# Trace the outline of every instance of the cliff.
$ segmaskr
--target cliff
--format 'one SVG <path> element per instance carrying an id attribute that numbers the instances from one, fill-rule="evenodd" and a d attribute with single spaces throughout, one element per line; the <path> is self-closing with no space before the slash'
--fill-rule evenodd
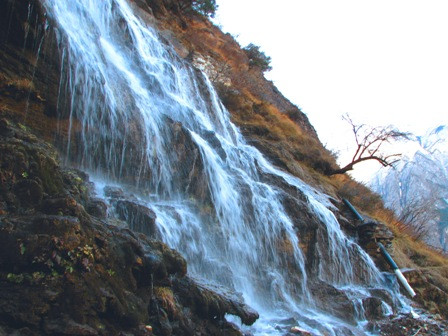
<path id="1" fill-rule="evenodd" d="M 182 11 L 177 4 L 166 1 L 135 1 L 135 5 L 147 11 L 148 7 L 155 17 L 154 25 L 158 28 L 162 36 L 172 45 L 180 56 L 190 61 L 198 68 L 206 73 L 216 88 L 224 105 L 231 112 L 232 120 L 242 131 L 252 145 L 256 147 L 278 166 L 293 174 L 309 180 L 309 171 L 303 174 L 303 169 L 310 168 L 324 174 L 335 168 L 335 160 L 319 141 L 317 134 L 304 113 L 281 94 L 272 82 L 266 80 L 260 68 L 250 66 L 250 59 L 230 34 L 225 34 L 205 17 L 194 12 Z"/>
<path id="2" fill-rule="evenodd" d="M 259 316 L 237 298 L 220 293 L 187 277 L 187 264 L 180 254 L 163 244 L 137 232 L 139 223 L 155 219 L 148 210 L 125 198 L 123 191 L 110 187 L 110 194 L 125 210 L 134 214 L 134 219 L 125 218 L 134 231 L 129 230 L 125 221 L 121 226 L 115 221 L 106 217 L 106 206 L 102 201 L 90 197 L 87 175 L 79 171 L 66 169 L 59 165 L 56 150 L 30 133 L 21 123 L 19 127 L 1 118 L 0 125 L 1 173 L 2 187 L 0 193 L 2 201 L 0 236 L 1 291 L 0 318 L 0 334 L 5 335 L 117 335 L 126 330 L 135 335 L 150 335 L 152 328 L 160 334 L 191 335 L 197 333 L 208 335 L 218 334 L 235 335 L 241 334 L 233 326 L 223 320 L 225 314 L 238 315 L 246 324 L 252 324 Z"/>
<path id="3" fill-rule="evenodd" d="M 243 298 L 189 277 L 184 257 L 161 242 L 162 230 L 155 225 L 158 214 L 139 198 L 161 188 L 163 196 L 169 194 L 169 182 L 182 190 L 209 230 L 220 239 L 214 249 L 227 249 L 220 245 L 229 238 L 220 233 L 219 212 L 205 160 L 200 158 L 202 148 L 194 140 L 195 134 L 173 116 L 164 116 L 165 130 L 171 139 L 164 145 L 169 149 L 170 166 L 174 171 L 172 180 L 156 185 L 147 182 L 159 173 L 148 157 L 152 154 L 139 149 L 158 141 L 155 135 L 149 140 L 140 133 L 143 121 L 139 119 L 114 122 L 103 115 L 102 104 L 77 106 L 77 102 L 91 96 L 78 95 L 89 78 L 68 76 L 69 54 L 65 52 L 66 43 L 54 17 L 49 16 L 38 1 L 1 0 L 0 105 L 1 186 L 0 195 L 1 296 L 0 313 L 0 333 L 26 335 L 149 335 L 152 328 L 155 335 L 242 335 L 242 331 L 224 318 L 228 314 L 238 316 L 245 325 L 252 325 L 259 315 L 245 304 Z M 347 235 L 354 238 L 359 234 L 356 223 L 340 200 L 340 196 L 347 196 L 363 209 L 372 213 L 372 206 L 362 204 L 376 199 L 366 191 L 368 199 L 358 196 L 359 186 L 346 177 L 329 178 L 324 175 L 337 165 L 334 159 L 322 145 L 304 113 L 281 95 L 256 67 L 251 67 L 248 57 L 231 36 L 224 34 L 206 18 L 194 12 L 181 9 L 178 2 L 169 0 L 138 0 L 130 2 L 142 20 L 157 30 L 168 49 L 181 59 L 207 73 L 234 123 L 240 128 L 246 142 L 255 146 L 277 167 L 330 194 L 333 205 L 329 205 Z M 274 261 L 285 267 L 279 271 L 293 283 L 302 284 L 305 271 L 309 279 L 308 289 L 318 308 L 348 323 L 338 331 L 349 334 L 356 332 L 357 309 L 347 292 L 333 285 L 334 274 L 320 274 L 322 268 L 333 270 L 330 260 L 336 254 L 362 262 L 349 273 L 356 279 L 364 277 L 363 253 L 354 246 L 348 255 L 332 247 L 332 231 L 310 206 L 309 195 L 273 173 L 263 171 L 261 162 L 256 162 L 257 183 L 270 185 L 263 192 L 275 190 L 295 232 L 300 236 L 300 248 L 304 256 L 303 264 L 297 265 L 297 248 L 283 227 L 269 246 L 281 257 L 265 257 L 266 265 L 256 265 L 250 275 L 259 286 L 260 293 L 273 291 L 260 278 L 270 271 Z M 442 277 L 437 277 L 427 269 L 410 276 L 419 291 L 421 304 L 443 315 L 448 300 Z M 398 308 L 390 293 L 384 289 L 368 288 L 369 296 L 361 298 L 361 306 L 372 330 L 391 326 L 381 308 L 384 301 L 396 312 Z M 102 169 L 111 180 L 129 186 L 129 190 L 123 190 L 112 183 L 104 188 L 103 198 L 99 198 L 87 174 L 71 166 Z M 202 130 L 200 135 L 222 160 L 229 155 L 217 135 L 208 130 Z M 210 273 L 216 272 L 225 284 L 235 271 L 216 261 Z M 235 178 L 240 185 L 243 201 L 254 198 L 254 192 L 246 182 Z M 127 149 L 119 159 L 110 160 L 107 156 L 113 147 L 112 141 Z M 123 91 L 125 105 L 117 107 L 135 113 L 137 103 Z M 100 122 L 114 125 L 113 133 L 102 138 Z M 198 91 L 206 91 L 208 83 L 196 70 Z M 277 328 L 286 335 L 295 322 L 282 321 Z M 275 231 L 275 217 L 267 217 L 260 225 Z M 415 333 L 421 325 L 408 319 L 408 330 Z M 93 122 L 83 114 L 89 107 L 95 112 Z M 251 203 L 245 203 L 251 217 L 258 213 Z M 93 138 L 85 141 L 85 129 L 93 130 Z M 200 233 L 196 232 L 189 238 L 192 246 Z M 213 98 L 206 93 L 203 98 L 209 106 Z M 413 268 L 408 257 L 403 255 L 402 261 Z M 439 333 L 442 327 L 436 325 L 428 329 Z M 181 214 L 176 214 L 177 225 L 182 226 Z M 387 237 L 391 234 L 385 226 L 380 226 Z M 208 267 L 209 260 L 201 260 L 201 267 Z M 293 290 L 297 294 L 305 290 L 299 286 Z M 90 151 L 98 154 L 93 157 L 85 156 Z"/>

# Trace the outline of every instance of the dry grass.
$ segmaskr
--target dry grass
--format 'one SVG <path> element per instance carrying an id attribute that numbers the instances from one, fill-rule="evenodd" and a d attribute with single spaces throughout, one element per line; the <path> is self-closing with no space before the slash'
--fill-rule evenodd
<path id="1" fill-rule="evenodd" d="M 338 196 L 346 198 L 358 209 L 369 216 L 385 223 L 395 235 L 392 253 L 400 267 L 416 268 L 420 269 L 431 268 L 431 277 L 448 283 L 448 272 L 445 267 L 448 263 L 448 258 L 415 238 L 415 234 L 410 227 L 405 225 L 398 220 L 391 210 L 385 208 L 380 196 L 372 191 L 366 186 L 353 180 L 348 175 L 329 177 L 324 176 L 325 169 L 335 164 L 335 158 L 315 139 L 306 133 L 286 115 L 282 113 L 273 105 L 258 101 L 247 92 L 244 97 L 233 97 L 233 104 L 230 108 L 234 122 L 242 128 L 248 130 L 250 137 L 265 140 L 270 151 L 275 147 L 275 143 L 279 143 L 281 150 L 273 152 L 280 158 L 284 160 L 286 165 L 291 165 L 291 155 L 308 173 L 314 170 L 313 177 L 324 184 L 330 182 L 335 189 Z M 278 248 L 288 251 L 288 244 L 280 244 Z"/>
<path id="2" fill-rule="evenodd" d="M 286 114 L 281 112 L 278 108 L 271 104 L 256 99 L 251 93 L 246 90 L 240 92 L 228 90 L 223 92 L 222 89 L 220 95 L 226 107 L 231 111 L 232 121 L 242 129 L 243 133 L 252 139 L 255 139 L 263 147 L 262 151 L 269 157 L 283 161 L 283 167 L 295 175 L 299 169 L 289 169 L 293 165 L 300 165 L 304 168 L 308 167 L 321 174 L 322 179 L 328 171 L 335 167 L 336 162 L 334 157 L 322 145 L 314 136 L 308 134 Z"/>
<path id="3" fill-rule="evenodd" d="M 29 79 L 24 78 L 21 78 L 17 79 L 9 80 L 5 81 L 6 86 L 13 87 L 14 87 L 19 90 L 28 91 L 35 91 L 35 86 L 33 82 Z"/>
<path id="4" fill-rule="evenodd" d="M 154 294 L 157 299 L 158 299 L 162 306 L 166 311 L 174 316 L 177 315 L 177 309 L 175 300 L 173 292 L 170 287 L 155 287 L 154 290 Z"/>
<path id="5" fill-rule="evenodd" d="M 285 140 L 303 142 L 307 140 L 308 136 L 304 135 L 300 127 L 296 124 L 286 115 L 280 112 L 277 108 L 270 104 L 264 103 L 254 104 L 254 112 L 262 118 L 257 118 L 263 126 L 268 127 L 273 134 L 280 139 Z"/>
<path id="6" fill-rule="evenodd" d="M 347 176 L 344 176 L 334 180 L 337 181 L 336 186 L 337 187 L 339 196 L 347 199 L 357 208 L 373 217 L 376 217 L 380 214 L 386 211 L 379 195 L 373 192 L 367 187 L 363 184 L 351 179 Z"/>
<path id="7" fill-rule="evenodd" d="M 344 175 L 332 178 L 331 180 L 333 185 L 336 189 L 339 196 L 346 198 L 361 212 L 386 224 L 393 233 L 395 237 L 393 244 L 393 249 L 392 254 L 398 265 L 403 268 L 415 268 L 419 269 L 426 268 L 432 268 L 431 272 L 436 277 L 443 277 L 448 284 L 448 272 L 445 267 L 448 267 L 448 257 L 436 249 L 429 246 L 423 242 L 417 239 L 415 233 L 410 226 L 406 225 L 398 220 L 393 211 L 385 208 L 380 196 L 372 191 L 364 185 L 353 180 L 349 177 Z"/>
<path id="8" fill-rule="evenodd" d="M 448 267 L 448 258 L 439 251 L 429 246 L 423 242 L 415 239 L 411 236 L 405 235 L 399 235 L 395 240 L 395 244 L 397 249 L 399 249 L 405 253 L 415 267 L 423 268 L 432 267 Z"/>
<path id="9" fill-rule="evenodd" d="M 422 305 L 429 311 L 446 316 L 448 288 L 448 256 L 444 255 L 440 252 L 417 239 L 415 234 L 410 227 L 405 225 L 398 220 L 391 210 L 385 208 L 380 198 L 364 186 L 350 179 L 349 177 L 335 179 L 333 183 L 339 190 L 339 195 L 348 198 L 357 209 L 374 218 L 386 224 L 393 233 L 395 237 L 392 243 L 392 248 L 390 251 L 395 261 L 400 268 L 407 268 L 417 270 L 417 272 L 410 272 L 410 280 L 413 287 L 417 293 L 416 301 Z"/>

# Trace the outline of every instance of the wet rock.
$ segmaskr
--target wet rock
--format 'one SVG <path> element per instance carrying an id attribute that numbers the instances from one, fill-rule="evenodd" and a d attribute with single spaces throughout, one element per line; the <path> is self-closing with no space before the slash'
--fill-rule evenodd
<path id="1" fill-rule="evenodd" d="M 3 118 L 1 119 L 0 120 L 0 136 L 9 137 L 13 136 L 14 135 L 14 131 L 13 130 L 10 126 L 8 120 L 7 120 Z"/>
<path id="2" fill-rule="evenodd" d="M 98 335 L 98 332 L 92 327 L 88 325 L 78 323 L 67 317 L 55 320 L 46 321 L 44 325 L 44 329 L 47 334 L 68 335 L 91 336 Z"/>
<path id="3" fill-rule="evenodd" d="M 0 201 L 0 215 L 5 215 L 7 212 L 7 206 L 6 202 L 2 201 Z"/>
<path id="4" fill-rule="evenodd" d="M 31 223 L 29 227 L 29 231 L 37 234 L 41 233 L 58 235 L 60 236 L 65 235 L 74 237 L 76 233 L 81 231 L 81 223 L 79 218 L 71 216 L 45 215 L 40 214 L 34 216 Z"/>
<path id="5" fill-rule="evenodd" d="M 58 114 L 57 107 L 54 105 L 46 105 L 43 112 L 45 115 L 51 118 L 57 118 Z"/>
<path id="6" fill-rule="evenodd" d="M 104 200 L 97 198 L 94 198 L 90 199 L 85 208 L 88 213 L 93 216 L 97 217 L 101 219 L 105 219 L 107 216 L 107 206 Z"/>
<path id="7" fill-rule="evenodd" d="M 60 171 L 57 161 L 57 154 L 54 149 L 31 134 L 26 127 L 20 127 L 15 124 L 10 122 L 8 127 L 14 130 L 14 136 L 9 138 L 3 138 L 0 142 L 0 151 L 2 154 L 0 157 L 0 179 L 1 183 L 0 192 L 0 201 L 4 202 L 8 211 L 23 211 L 40 206 L 46 197 L 56 195 L 62 193 L 64 186 L 72 191 L 70 183 L 66 182 L 63 174 L 55 174 L 55 171 Z"/>
<path id="8" fill-rule="evenodd" d="M 179 293 L 182 301 L 193 305 L 195 311 L 203 317 L 212 318 L 223 320 L 225 314 L 232 314 L 240 317 L 242 322 L 247 325 L 252 325 L 259 317 L 258 313 L 253 310 L 236 297 L 232 297 L 230 293 L 218 293 L 212 290 L 203 284 L 197 285 L 190 279 L 186 277 L 174 283 L 174 290 Z"/>
<path id="9" fill-rule="evenodd" d="M 358 235 L 358 240 L 361 247 L 373 258 L 375 262 L 381 269 L 386 270 L 388 269 L 387 264 L 384 259 L 378 247 L 378 243 L 381 243 L 387 248 L 391 246 L 394 236 L 393 234 L 384 223 L 372 220 L 369 220 L 362 224 L 357 227 Z"/>
<path id="10" fill-rule="evenodd" d="M 189 131 L 180 123 L 167 119 L 172 134 L 171 139 L 171 143 L 166 145 L 173 149 L 171 153 L 173 184 L 177 186 L 184 192 L 205 204 L 212 205 L 210 193 L 208 186 L 208 180 L 205 173 L 200 151 L 197 145 L 193 140 Z M 213 143 L 219 142 L 213 133 L 205 132 Z"/>
<path id="11" fill-rule="evenodd" d="M 227 155 L 222 147 L 221 143 L 214 132 L 212 131 L 203 131 L 202 136 L 209 144 L 218 154 L 223 161 L 226 160 Z"/>
<path id="12" fill-rule="evenodd" d="M 128 200 L 118 200 L 114 203 L 116 212 L 118 215 L 119 219 L 126 221 L 129 225 L 132 230 L 146 234 L 150 237 L 154 237 L 158 236 L 158 230 L 156 224 L 156 214 L 152 210 L 145 206 L 136 202 Z"/>
<path id="13" fill-rule="evenodd" d="M 38 328 L 41 321 L 41 316 L 48 313 L 50 309 L 50 306 L 44 293 L 35 292 L 31 287 L 22 285 L 20 289 L 19 286 L 3 281 L 0 282 L 2 288 L 0 291 L 0 325 L 5 326 L 12 324 L 18 325 L 21 327 L 30 327 L 35 330 Z M 9 320 L 9 323 L 5 324 L 4 320 Z M 16 299 L 20 297 L 20 301 Z M 20 295 L 27 295 L 23 297 Z"/>
<path id="14" fill-rule="evenodd" d="M 157 255 L 156 258 L 160 258 L 161 263 L 169 276 L 174 275 L 179 275 L 183 278 L 187 273 L 187 264 L 184 258 L 180 254 L 180 253 L 168 247 L 164 244 L 159 241 L 152 241 L 148 243 L 152 248 L 152 250 L 158 252 L 155 254 L 149 254 L 145 251 L 145 261 L 148 256 L 150 260 L 154 260 L 154 256 Z"/>
<path id="15" fill-rule="evenodd" d="M 393 299 L 391 295 L 387 290 L 381 289 L 370 289 L 369 291 L 372 297 L 377 298 L 384 302 L 386 304 L 392 309 L 395 314 L 398 309 L 399 309 Z"/>
<path id="16" fill-rule="evenodd" d="M 384 315 L 382 305 L 382 300 L 378 298 L 372 297 L 367 298 L 363 299 L 362 303 L 367 320 L 371 321 L 372 320 L 378 320 L 384 317 Z"/>
<path id="17" fill-rule="evenodd" d="M 0 137 L 0 147 L 2 151 L 0 177 L 2 181 L 0 192 L 2 211 L 0 230 L 0 327 L 7 335 L 41 335 L 45 334 L 64 335 L 149 335 L 144 326 L 151 325 L 156 335 L 241 335 L 238 329 L 225 321 L 224 314 L 229 313 L 241 316 L 246 323 L 253 323 L 258 315 L 243 304 L 240 300 L 216 293 L 186 277 L 187 263 L 181 255 L 161 242 L 149 239 L 147 235 L 108 224 L 112 219 L 105 217 L 106 208 L 102 201 L 89 196 L 90 188 L 87 175 L 79 171 L 61 168 L 51 147 L 12 124 L 14 137 Z M 154 228 L 155 214 L 133 197 L 125 195 L 122 190 L 109 188 L 106 192 L 116 206 L 124 224 Z M 29 176 L 22 176 L 24 171 L 29 171 Z M 87 215 L 83 203 L 92 215 Z"/>
<path id="18" fill-rule="evenodd" d="M 73 197 L 67 196 L 60 198 L 52 198 L 46 199 L 42 202 L 41 209 L 44 213 L 63 216 L 63 215 L 74 216 L 81 216 L 85 214 L 85 211 L 82 205 L 80 205 Z"/>
<path id="19" fill-rule="evenodd" d="M 109 186 L 105 186 L 104 189 L 105 196 L 108 197 L 116 199 L 123 198 L 125 197 L 123 189 L 119 188 L 121 187 Z"/>
<path id="20" fill-rule="evenodd" d="M 13 187 L 13 191 L 16 196 L 20 202 L 21 206 L 27 208 L 27 207 L 38 206 L 42 202 L 43 194 L 43 189 L 41 185 L 37 181 L 30 179 L 24 179 L 26 180 L 21 180 L 15 183 Z"/>
<path id="21" fill-rule="evenodd" d="M 325 311 L 327 311 L 336 316 L 350 323 L 355 324 L 355 310 L 354 306 L 352 302 L 345 292 L 334 287 L 320 280 L 316 280 L 309 286 L 315 300 L 315 304 L 320 308 Z"/>
<path id="22" fill-rule="evenodd" d="M 309 332 L 299 327 L 292 327 L 290 330 L 291 333 L 295 335 L 307 336 L 311 336 L 313 335 Z"/>
<path id="23" fill-rule="evenodd" d="M 439 320 L 435 319 L 431 316 L 425 316 L 425 318 L 415 318 L 410 314 L 403 314 L 398 316 L 389 318 L 375 323 L 376 324 L 370 326 L 371 329 L 379 331 L 379 335 L 386 336 L 406 335 L 431 336 L 443 336 L 448 335 L 448 325 L 446 320 Z"/>

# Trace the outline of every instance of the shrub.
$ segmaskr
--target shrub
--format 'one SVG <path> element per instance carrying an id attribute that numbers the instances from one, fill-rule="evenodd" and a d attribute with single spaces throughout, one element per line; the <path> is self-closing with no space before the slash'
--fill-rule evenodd
<path id="1" fill-rule="evenodd" d="M 264 72 L 272 70 L 272 68 L 270 64 L 271 60 L 271 57 L 267 56 L 264 52 L 260 50 L 260 47 L 251 43 L 242 49 L 246 52 L 246 54 L 249 59 L 249 65 L 252 67 L 256 67 L 260 69 Z"/>
<path id="2" fill-rule="evenodd" d="M 364 184 L 351 179 L 347 179 L 339 189 L 339 197 L 347 199 L 356 207 L 365 212 L 371 215 L 375 215 L 379 212 L 383 212 L 385 211 L 380 195 L 372 191 Z"/>
<path id="3" fill-rule="evenodd" d="M 216 4 L 216 0 L 184 0 L 180 2 L 180 6 L 183 10 L 190 9 L 191 9 L 203 15 L 214 18 L 218 5 Z"/>

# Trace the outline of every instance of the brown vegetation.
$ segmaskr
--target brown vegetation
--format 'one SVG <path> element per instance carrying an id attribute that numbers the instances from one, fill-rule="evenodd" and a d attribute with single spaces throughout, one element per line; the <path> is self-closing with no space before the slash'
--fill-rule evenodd
<path id="1" fill-rule="evenodd" d="M 415 233 L 394 216 L 392 211 L 385 208 L 379 195 L 374 193 L 364 185 L 353 180 L 346 174 L 327 176 L 329 172 L 337 170 L 336 159 L 320 142 L 315 131 L 304 114 L 280 94 L 273 84 L 265 79 L 261 71 L 250 69 L 249 60 L 236 41 L 228 34 L 224 34 L 208 21 L 197 17 L 184 18 L 183 25 L 173 24 L 172 18 L 168 21 L 161 17 L 160 24 L 174 31 L 176 36 L 169 38 L 186 58 L 194 53 L 210 57 L 215 74 L 211 77 L 225 106 L 231 113 L 232 121 L 239 126 L 243 134 L 249 142 L 260 150 L 272 163 L 314 185 L 335 197 L 343 197 L 349 199 L 356 208 L 368 215 L 387 224 L 395 236 L 392 254 L 400 266 L 420 269 L 426 268 L 433 278 L 442 279 L 448 283 L 448 275 L 444 269 L 448 262 L 445 256 L 416 240 Z M 373 156 L 378 152 L 373 146 Z M 215 76 L 218 71 L 221 76 Z M 183 45 L 183 49 L 178 46 Z"/>
<path id="2" fill-rule="evenodd" d="M 230 110 L 232 120 L 252 144 L 268 157 L 271 162 L 295 175 L 303 177 L 303 170 L 309 168 L 324 175 L 336 167 L 335 159 L 328 150 L 326 150 L 315 136 L 303 130 L 301 126 L 292 120 L 288 113 L 282 113 L 277 106 L 271 103 L 258 99 L 247 90 L 241 92 L 224 87 L 219 87 L 219 92 L 224 104 Z"/>
<path id="3" fill-rule="evenodd" d="M 327 177 L 327 173 L 337 168 L 335 158 L 321 144 L 314 130 L 303 113 L 280 94 L 272 83 L 265 80 L 261 72 L 249 68 L 249 59 L 230 35 L 224 34 L 203 17 L 177 18 L 172 15 L 163 16 L 168 11 L 163 8 L 157 9 L 154 4 L 153 9 L 161 28 L 171 29 L 172 35 L 166 33 L 166 38 L 172 42 L 181 55 L 186 58 L 195 53 L 210 57 L 215 60 L 217 69 L 225 69 L 225 76 L 231 81 L 232 87 L 222 85 L 218 87 L 221 98 L 232 115 L 232 119 L 241 129 L 247 140 L 261 151 L 277 166 L 318 186 L 335 196 L 347 198 L 356 208 L 372 217 L 385 222 L 395 234 L 392 253 L 399 266 L 417 269 L 421 272 L 416 278 L 415 283 L 424 276 L 428 283 L 446 293 L 448 280 L 447 258 L 440 253 L 417 241 L 412 231 L 393 216 L 392 212 L 384 207 L 379 196 L 373 193 L 365 186 L 351 179 L 346 175 Z M 59 131 L 66 129 L 66 120 L 59 120 L 51 113 L 52 109 L 51 97 L 57 97 L 57 88 L 58 78 L 51 78 L 45 86 L 41 83 L 33 84 L 30 79 L 34 70 L 32 62 L 17 58 L 8 50 L 4 48 L 0 62 L 1 70 L 14 69 L 7 75 L 0 75 L 0 115 L 34 127 L 45 139 L 54 140 L 54 132 L 59 126 Z M 164 308 L 175 311 L 176 302 L 170 289 L 161 283 L 159 287 L 154 289 L 154 294 Z M 46 79 L 48 74 L 55 75 L 57 71 L 43 71 L 41 66 L 36 74 L 36 79 Z M 435 311 L 440 308 L 431 306 L 433 301 L 423 299 L 422 304 Z M 285 241 L 278 247 L 290 252 L 289 242 Z M 424 284 L 419 283 L 420 295 L 424 295 Z M 46 94 L 41 99 L 36 87 Z M 433 293 L 440 293 L 435 288 L 427 298 L 432 298 Z M 33 110 L 33 114 L 27 114 L 27 109 Z M 161 6 L 163 1 L 153 1 Z M 106 278 L 112 275 L 103 272 Z"/>
<path id="4" fill-rule="evenodd" d="M 403 269 L 409 269 L 410 271 L 404 273 L 411 285 L 417 293 L 415 300 L 431 312 L 438 314 L 448 319 L 448 258 L 440 251 L 429 246 L 420 240 L 421 229 L 416 231 L 415 228 L 402 221 L 389 209 L 385 208 L 381 200 L 380 196 L 374 193 L 364 185 L 353 180 L 346 176 L 335 176 L 332 180 L 340 197 L 346 198 L 361 212 L 386 224 L 394 234 L 394 238 L 390 252 L 399 267 Z"/>

